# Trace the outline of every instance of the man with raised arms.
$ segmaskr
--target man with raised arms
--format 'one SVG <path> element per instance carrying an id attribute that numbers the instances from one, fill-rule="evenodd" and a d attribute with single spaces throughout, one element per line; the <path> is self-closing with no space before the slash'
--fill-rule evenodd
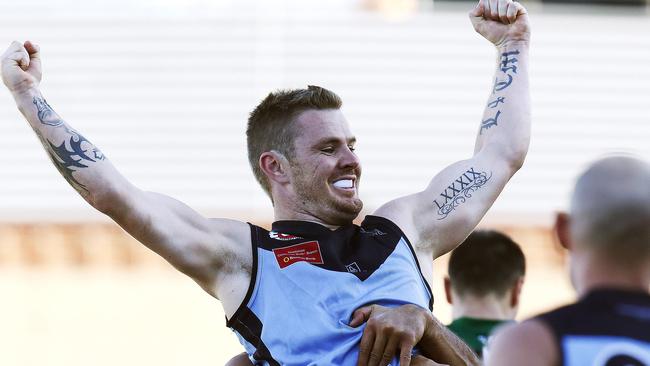
<path id="1" fill-rule="evenodd" d="M 229 219 L 208 219 L 177 200 L 161 194 L 140 190 L 120 174 L 103 153 L 57 114 L 40 93 L 41 57 L 37 44 L 14 42 L 2 57 L 2 79 L 53 162 L 70 185 L 93 207 L 106 214 L 140 242 L 152 249 L 222 302 L 229 323 L 255 363 L 269 365 L 354 365 L 360 356 L 363 364 L 408 364 L 417 339 L 401 335 L 385 337 L 381 333 L 367 332 L 362 340 L 363 330 L 372 326 L 348 326 L 354 311 L 368 302 L 392 308 L 405 304 L 422 308 L 431 307 L 432 297 L 428 284 L 433 274 L 432 260 L 454 248 L 470 233 L 523 162 L 529 145 L 530 123 L 528 76 L 529 25 L 524 7 L 510 0 L 481 1 L 470 14 L 476 30 L 496 46 L 498 57 L 495 80 L 478 132 L 473 157 L 452 164 L 438 173 L 424 190 L 386 203 L 358 226 L 351 224 L 363 207 L 358 195 L 361 165 L 354 152 L 355 138 L 342 111 L 339 96 L 321 87 L 273 92 L 251 112 L 247 130 L 249 159 L 256 177 L 273 202 L 275 221 L 271 230 Z M 446 352 L 444 356 L 423 353 L 439 362 L 454 364 L 472 363 L 473 357 L 440 327 L 437 343 Z"/>

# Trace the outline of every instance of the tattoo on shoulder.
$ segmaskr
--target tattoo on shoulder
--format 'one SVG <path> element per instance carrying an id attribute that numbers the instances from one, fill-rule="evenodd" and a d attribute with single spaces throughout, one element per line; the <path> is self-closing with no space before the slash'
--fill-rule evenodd
<path id="1" fill-rule="evenodd" d="M 439 220 L 444 219 L 460 205 L 464 203 L 468 199 L 472 197 L 472 193 L 484 186 L 490 179 L 492 175 L 492 172 L 477 172 L 472 166 L 466 171 L 460 177 L 453 181 L 434 201 L 434 203 L 438 209 Z"/>
<path id="2" fill-rule="evenodd" d="M 37 109 L 37 115 L 41 123 L 48 125 L 57 127 L 63 125 L 64 121 L 56 114 L 51 107 L 44 98 L 36 96 L 33 99 L 33 103 Z"/>

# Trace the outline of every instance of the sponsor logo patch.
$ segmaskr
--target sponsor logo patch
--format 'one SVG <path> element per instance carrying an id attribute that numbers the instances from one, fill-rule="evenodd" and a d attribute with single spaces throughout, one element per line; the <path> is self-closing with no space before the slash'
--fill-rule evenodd
<path id="1" fill-rule="evenodd" d="M 273 239 L 284 241 L 292 240 L 297 239 L 302 239 L 302 238 L 297 236 L 286 234 L 281 233 L 274 231 L 270 231 L 269 233 L 269 237 Z"/>
<path id="2" fill-rule="evenodd" d="M 298 262 L 306 262 L 316 264 L 323 264 L 323 260 L 318 241 L 311 241 L 272 250 L 281 269 Z"/>

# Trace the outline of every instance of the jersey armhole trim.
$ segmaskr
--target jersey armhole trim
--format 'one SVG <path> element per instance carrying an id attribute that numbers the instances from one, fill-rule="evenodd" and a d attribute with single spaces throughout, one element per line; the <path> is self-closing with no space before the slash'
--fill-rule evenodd
<path id="1" fill-rule="evenodd" d="M 245 296 L 241 303 L 231 318 L 229 320 L 226 316 L 226 326 L 232 328 L 234 325 L 234 323 L 242 313 L 247 306 L 251 298 L 256 286 L 258 267 L 258 251 L 257 244 L 259 240 L 257 226 L 248 222 L 246 223 L 250 226 L 251 237 L 252 263 L 250 282 Z"/>
<path id="2" fill-rule="evenodd" d="M 380 216 L 371 215 L 367 215 L 364 220 L 364 223 L 368 218 L 371 221 L 381 222 L 392 228 L 393 230 L 397 232 L 407 245 L 413 257 L 414 261 L 416 265 L 421 278 L 425 286 L 429 293 L 430 300 L 429 301 L 429 310 L 432 311 L 433 309 L 434 299 L 432 290 L 428 282 L 422 273 L 418 258 L 414 249 L 408 238 L 398 225 L 392 221 L 384 217 Z"/>

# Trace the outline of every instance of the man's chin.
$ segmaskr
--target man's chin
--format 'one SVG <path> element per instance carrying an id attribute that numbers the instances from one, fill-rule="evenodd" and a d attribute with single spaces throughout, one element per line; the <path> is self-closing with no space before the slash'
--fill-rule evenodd
<path id="1" fill-rule="evenodd" d="M 335 208 L 336 210 L 341 222 L 350 222 L 354 220 L 358 216 L 361 211 L 363 207 L 363 203 L 359 198 L 354 198 L 343 202 L 339 201 L 336 203 Z"/>

